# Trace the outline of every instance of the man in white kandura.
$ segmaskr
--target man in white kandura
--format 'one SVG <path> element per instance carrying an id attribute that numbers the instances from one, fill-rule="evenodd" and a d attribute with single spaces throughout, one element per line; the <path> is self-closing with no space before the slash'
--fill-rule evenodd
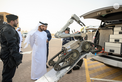
<path id="1" fill-rule="evenodd" d="M 28 44 L 30 44 L 32 49 L 32 58 L 31 73 L 31 78 L 32 80 L 36 80 L 43 76 L 47 71 L 46 66 L 46 59 L 47 49 L 46 51 L 47 47 L 47 42 L 46 44 L 47 39 L 47 35 L 45 31 L 44 32 L 45 24 L 46 23 L 39 22 L 36 28 L 36 29 L 33 30 L 29 32 L 25 40 L 25 43 L 27 43 L 25 47 L 27 47 Z"/>
<path id="2" fill-rule="evenodd" d="M 20 38 L 19 48 L 19 52 L 23 52 L 21 50 L 21 45 L 22 39 L 22 35 L 20 31 L 21 31 L 21 28 L 19 26 L 16 30 Z"/>

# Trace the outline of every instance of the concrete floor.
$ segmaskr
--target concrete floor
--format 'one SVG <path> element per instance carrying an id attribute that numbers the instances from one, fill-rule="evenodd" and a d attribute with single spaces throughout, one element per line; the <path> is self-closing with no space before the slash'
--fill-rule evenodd
<path id="1" fill-rule="evenodd" d="M 71 74 L 67 74 L 62 77 L 58 82 L 111 82 L 109 81 L 101 81 L 95 80 L 97 81 L 91 81 L 90 78 L 94 78 L 95 77 L 99 78 L 110 79 L 117 80 L 117 79 L 115 78 L 119 78 L 118 80 L 121 81 L 122 81 L 122 77 L 121 79 L 122 73 L 121 71 L 122 69 L 119 69 L 108 67 L 101 63 L 95 61 L 95 62 L 93 61 L 84 59 L 84 61 L 82 67 L 81 66 L 80 70 L 73 70 Z M 23 59 L 22 62 L 23 62 L 18 68 L 16 71 L 15 75 L 13 79 L 13 82 L 33 82 L 35 81 L 31 80 L 31 55 L 30 51 L 32 51 L 29 45 L 26 49 L 23 49 L 23 47 L 26 45 L 22 43 L 22 51 L 26 54 L 23 55 Z M 48 60 L 58 53 L 61 49 L 62 45 L 61 47 L 62 44 L 60 39 L 52 39 L 49 44 L 49 55 Z M 2 78 L 2 69 L 3 65 L 1 60 L 0 63 L 0 82 L 1 82 Z M 46 70 L 48 71 L 52 69 L 52 67 L 50 67 Z M 118 74 L 118 76 L 114 76 L 116 75 Z M 107 74 L 104 73 L 106 72 Z M 108 69 L 108 73 L 107 71 Z"/>
<path id="2" fill-rule="evenodd" d="M 13 82 L 33 82 L 35 81 L 31 80 L 31 54 L 29 54 L 27 53 L 23 55 L 23 59 L 22 62 L 23 62 L 18 68 L 16 71 L 15 75 L 13 79 Z M 77 70 L 73 71 L 72 72 L 71 74 L 67 74 L 58 81 L 61 82 L 86 82 L 85 69 L 84 63 L 83 66 L 79 69 L 81 70 Z M 61 50 L 62 44 L 60 39 L 52 39 L 49 44 L 50 45 L 49 50 L 49 55 L 48 60 Z M 31 51 L 31 49 L 29 45 L 26 49 L 23 49 L 23 48 L 25 44 L 22 43 L 22 51 L 25 52 Z M 2 75 L 1 77 L 2 71 L 2 67 L 3 65 L 1 61 L 0 62 L 0 82 L 2 79 Z M 50 67 L 46 70 L 48 71 L 51 70 L 52 67 Z"/>

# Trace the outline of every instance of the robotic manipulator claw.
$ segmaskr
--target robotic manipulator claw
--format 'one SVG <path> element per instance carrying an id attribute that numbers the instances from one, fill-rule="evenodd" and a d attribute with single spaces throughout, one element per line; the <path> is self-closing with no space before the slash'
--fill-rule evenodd
<path id="1" fill-rule="evenodd" d="M 60 31 L 56 32 L 54 36 L 57 38 L 61 38 L 70 37 L 75 37 L 80 36 L 84 37 L 86 35 L 82 34 L 83 35 L 79 34 L 66 34 L 62 33 L 68 28 L 68 26 L 74 22 L 74 20 L 81 26 L 85 26 L 85 24 L 81 21 L 77 15 L 73 14 L 66 24 L 64 26 Z"/>

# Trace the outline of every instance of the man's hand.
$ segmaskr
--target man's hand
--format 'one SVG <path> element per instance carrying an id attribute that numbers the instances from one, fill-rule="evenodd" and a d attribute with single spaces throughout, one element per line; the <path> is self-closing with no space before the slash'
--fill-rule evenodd
<path id="1" fill-rule="evenodd" d="M 47 39 L 47 44 L 49 42 Z"/>
<path id="2" fill-rule="evenodd" d="M 18 67 L 22 62 L 22 60 L 21 60 L 17 62 L 16 63 L 16 67 Z"/>
<path id="3" fill-rule="evenodd" d="M 19 54 L 22 55 L 20 57 L 16 62 L 16 67 L 18 67 L 22 62 L 23 54 Z"/>

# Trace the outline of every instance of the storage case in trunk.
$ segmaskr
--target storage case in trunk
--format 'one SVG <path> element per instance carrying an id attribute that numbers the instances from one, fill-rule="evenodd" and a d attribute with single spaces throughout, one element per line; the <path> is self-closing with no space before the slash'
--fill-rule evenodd
<path id="1" fill-rule="evenodd" d="M 110 53 L 119 54 L 121 55 L 122 53 L 122 43 L 115 43 L 109 42 L 105 42 L 105 51 Z"/>
<path id="2" fill-rule="evenodd" d="M 118 34 L 119 35 L 110 35 L 110 40 L 108 41 L 113 42 L 122 42 L 122 35 Z"/>
<path id="3" fill-rule="evenodd" d="M 114 31 L 115 36 L 117 34 L 122 34 L 122 31 Z"/>
<path id="4" fill-rule="evenodd" d="M 115 36 L 117 34 L 122 34 L 122 26 L 115 26 L 114 28 L 114 32 Z"/>
<path id="5" fill-rule="evenodd" d="M 122 26 L 118 27 L 115 26 L 114 29 L 114 31 L 122 31 Z"/>

